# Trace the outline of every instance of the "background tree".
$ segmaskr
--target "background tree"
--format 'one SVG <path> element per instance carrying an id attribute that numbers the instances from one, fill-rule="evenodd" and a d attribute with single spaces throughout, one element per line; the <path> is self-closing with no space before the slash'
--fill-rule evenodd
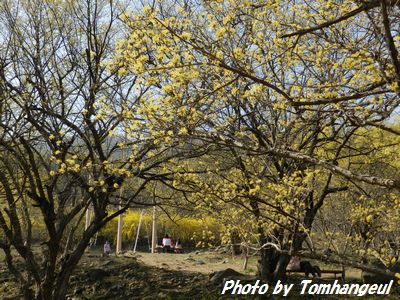
<path id="1" fill-rule="evenodd" d="M 114 53 L 114 42 L 123 36 L 123 27 L 118 21 L 120 3 L 99 0 L 77 1 L 38 1 L 3 1 L 0 6 L 1 41 L 0 58 L 1 115 L 0 120 L 0 193 L 0 248 L 5 254 L 7 266 L 21 286 L 21 290 L 25 299 L 64 299 L 67 292 L 69 278 L 84 252 L 92 236 L 108 222 L 134 204 L 149 205 L 148 199 L 139 196 L 147 183 L 163 174 L 158 169 L 161 162 L 175 156 L 167 146 L 157 145 L 139 111 L 141 98 L 147 89 L 138 83 L 135 76 L 124 74 L 123 68 L 107 68 Z M 93 211 L 94 217 L 87 228 L 83 228 L 84 215 L 89 206 Z M 121 206 L 110 215 L 110 209 L 117 205 Z"/>
<path id="2" fill-rule="evenodd" d="M 316 222 L 317 228 L 316 232 L 322 232 L 326 238 L 324 242 L 325 247 L 333 248 L 343 256 L 359 256 L 365 259 L 373 257 L 382 261 L 385 265 L 390 266 L 398 260 L 398 254 L 399 246 L 397 229 L 399 224 L 398 215 L 398 194 L 387 189 L 355 182 L 349 184 L 353 186 L 339 198 L 333 196 L 324 209 Z M 349 150 L 347 157 L 347 163 L 360 171 L 380 176 L 391 177 L 398 173 L 398 147 L 399 139 L 387 132 L 383 132 L 378 129 L 363 130 L 351 140 L 351 145 L 357 145 L 357 151 Z M 332 213 L 337 211 L 341 213 Z"/>

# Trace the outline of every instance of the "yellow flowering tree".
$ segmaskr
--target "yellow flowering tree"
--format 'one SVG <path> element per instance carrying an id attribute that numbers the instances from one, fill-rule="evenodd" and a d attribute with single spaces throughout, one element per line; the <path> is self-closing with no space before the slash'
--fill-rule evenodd
<path id="1" fill-rule="evenodd" d="M 359 261 L 380 260 L 385 265 L 392 268 L 399 258 L 400 243 L 398 231 L 399 221 L 398 214 L 399 196 L 397 192 L 392 190 L 355 182 L 352 182 L 348 191 L 339 197 L 333 196 L 326 204 L 316 222 L 316 230 L 324 239 L 321 243 L 327 248 L 332 248 L 337 253 L 343 256 L 357 257 Z M 357 169 L 383 177 L 393 177 L 398 173 L 399 167 L 398 159 L 399 155 L 398 147 L 399 139 L 390 133 L 376 129 L 360 130 L 359 134 L 351 140 L 351 145 L 357 146 L 357 152 L 351 150 L 346 154 L 347 164 L 355 166 Z"/>
<path id="2" fill-rule="evenodd" d="M 399 78 L 399 65 L 397 55 L 400 34 L 393 25 L 399 13 L 395 1 L 370 1 L 360 5 L 358 1 L 279 1 L 269 2 L 228 0 L 224 1 L 200 1 L 195 3 L 159 1 L 145 7 L 139 14 L 122 16 L 130 30 L 130 35 L 119 43 L 119 54 L 113 63 L 140 75 L 143 84 L 151 90 L 143 105 L 143 112 L 150 121 L 157 137 L 168 143 L 173 137 L 228 148 L 236 164 L 229 176 L 220 171 L 221 184 L 212 187 L 216 198 L 221 198 L 221 194 L 236 199 L 240 196 L 234 188 L 231 196 L 226 190 L 226 178 L 237 178 L 233 185 L 246 186 L 248 206 L 255 195 L 281 187 L 275 194 L 282 198 L 277 202 L 293 201 L 284 179 L 299 176 L 307 188 L 307 173 L 324 170 L 300 202 L 307 214 L 302 216 L 310 228 L 317 212 L 327 195 L 347 189 L 347 184 L 336 186 L 334 174 L 349 180 L 396 189 L 400 187 L 397 177 L 376 176 L 372 173 L 363 173 L 345 160 L 359 151 L 350 144 L 351 137 L 364 128 L 376 128 L 398 136 L 398 132 L 387 122 L 398 108 Z M 257 156 L 257 163 L 267 171 L 249 172 L 247 162 Z M 281 276 L 276 273 L 280 254 L 271 268 L 262 275 Z M 253 215 L 264 199 L 254 200 Z M 294 248 L 299 249 L 304 238 L 303 234 Z M 196 181 L 201 185 L 205 178 L 200 176 Z M 267 184 L 275 176 L 275 182 Z M 268 239 L 259 244 L 268 244 Z"/>
<path id="3" fill-rule="evenodd" d="M 0 81 L 1 91 L 0 114 L 0 251 L 4 252 L 7 265 L 20 286 L 24 299 L 64 299 L 67 292 L 69 279 L 94 234 L 108 222 L 132 206 L 149 204 L 147 199 L 138 197 L 148 182 L 164 177 L 159 163 L 177 154 L 170 151 L 170 145 L 160 146 L 150 133 L 151 125 L 143 121 L 141 99 L 148 89 L 137 82 L 136 75 L 126 74 L 123 67 L 108 68 L 115 52 L 114 44 L 123 34 L 123 27 L 118 18 L 122 2 L 112 3 L 103 0 L 77 1 L 39 1 L 4 1 L 0 4 L 1 34 L 0 58 L 1 64 Z M 85 213 L 89 208 L 92 212 L 92 220 L 85 225 Z M 16 262 L 15 255 L 21 256 Z M 15 267 L 21 263 L 23 268 Z"/>

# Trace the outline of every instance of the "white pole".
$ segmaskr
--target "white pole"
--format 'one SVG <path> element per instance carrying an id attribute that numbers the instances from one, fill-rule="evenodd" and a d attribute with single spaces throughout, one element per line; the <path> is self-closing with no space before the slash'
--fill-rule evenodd
<path id="1" fill-rule="evenodd" d="M 123 219 L 123 214 L 121 213 L 118 217 L 117 239 L 116 250 L 116 255 L 119 255 L 122 251 L 122 237 Z M 125 145 L 127 142 L 127 134 L 125 131 Z M 123 189 L 121 186 L 120 191 L 120 198 L 122 195 Z M 118 209 L 121 210 L 122 208 L 122 204 L 121 202 Z M 125 154 L 126 156 L 127 154 L 127 152 Z M 126 147 L 126 151 L 128 150 L 127 149 Z"/>
<path id="2" fill-rule="evenodd" d="M 123 216 L 121 213 L 118 217 L 118 221 L 117 236 L 116 253 L 116 255 L 120 254 L 122 250 L 122 234 L 123 220 Z M 119 210 L 120 209 L 123 207 L 119 206 Z"/>
<path id="3" fill-rule="evenodd" d="M 143 209 L 141 209 L 140 215 L 139 222 L 137 230 L 137 233 L 134 246 L 133 252 L 135 253 L 136 251 L 137 243 L 140 231 L 141 224 L 142 220 Z"/>
<path id="4" fill-rule="evenodd" d="M 157 239 L 156 222 L 156 206 L 153 206 L 153 212 L 152 229 L 152 246 L 151 253 L 155 253 L 155 251 L 157 244 Z"/>

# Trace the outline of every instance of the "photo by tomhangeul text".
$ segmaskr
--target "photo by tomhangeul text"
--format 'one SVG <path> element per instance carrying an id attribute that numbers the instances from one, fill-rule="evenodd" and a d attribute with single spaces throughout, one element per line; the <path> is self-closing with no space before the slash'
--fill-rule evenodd
<path id="1" fill-rule="evenodd" d="M 366 295 L 388 295 L 393 284 L 393 280 L 385 284 L 358 284 L 354 283 L 348 284 L 339 284 L 337 279 L 332 283 L 313 283 L 312 280 L 302 280 L 300 284 L 300 289 L 295 289 L 299 295 L 352 295 L 360 297 Z M 276 295 L 281 295 L 285 297 L 289 295 L 295 285 L 296 284 L 283 284 L 280 280 L 273 286 L 266 283 L 261 283 L 259 279 L 253 284 L 249 283 L 241 284 L 239 280 L 226 280 L 222 289 L 221 294 L 243 295 L 252 294 L 250 295 L 259 294 L 265 294 L 270 290 L 271 294 Z"/>

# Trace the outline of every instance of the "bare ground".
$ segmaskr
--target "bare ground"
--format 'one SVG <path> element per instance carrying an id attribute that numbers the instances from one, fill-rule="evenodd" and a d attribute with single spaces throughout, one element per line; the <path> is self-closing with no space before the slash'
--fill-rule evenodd
<path id="1" fill-rule="evenodd" d="M 97 252 L 90 251 L 84 256 L 75 273 L 71 278 L 68 299 L 99 299 L 179 299 L 238 299 L 232 296 L 224 297 L 220 295 L 221 287 L 211 284 L 209 280 L 209 274 L 219 270 L 231 268 L 245 274 L 254 274 L 255 270 L 256 258 L 250 258 L 247 271 L 243 271 L 243 257 L 237 257 L 212 251 L 199 251 L 181 254 L 165 254 L 137 253 L 127 252 L 125 256 L 104 258 Z M 0 299 L 20 299 L 16 285 L 14 281 L 6 269 L 0 265 Z M 345 297 L 331 297 L 328 299 L 360 299 L 360 297 Z M 294 296 L 299 293 L 293 293 L 293 296 L 284 299 L 308 299 L 305 297 Z M 382 297 L 379 299 L 398 299 L 399 295 L 393 293 L 391 297 Z M 289 279 L 292 283 L 298 282 L 303 278 L 297 276 Z M 347 274 L 358 278 L 359 274 L 352 270 Z M 263 299 L 254 297 L 244 297 L 241 299 Z M 326 299 L 326 297 L 313 297 L 313 299 Z M 282 299 L 276 297 L 267 299 Z"/>

